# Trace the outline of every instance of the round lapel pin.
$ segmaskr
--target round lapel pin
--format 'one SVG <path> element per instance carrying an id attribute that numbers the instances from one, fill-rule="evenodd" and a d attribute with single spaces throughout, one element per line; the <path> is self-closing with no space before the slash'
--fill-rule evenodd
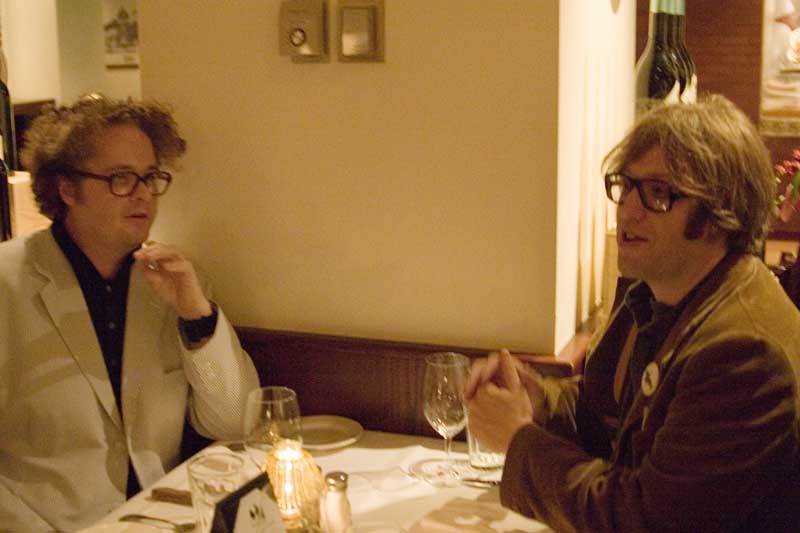
<path id="1" fill-rule="evenodd" d="M 655 391 L 659 383 L 659 367 L 655 362 L 651 362 L 647 366 L 642 376 L 641 385 L 642 393 L 647 397 L 651 396 Z"/>

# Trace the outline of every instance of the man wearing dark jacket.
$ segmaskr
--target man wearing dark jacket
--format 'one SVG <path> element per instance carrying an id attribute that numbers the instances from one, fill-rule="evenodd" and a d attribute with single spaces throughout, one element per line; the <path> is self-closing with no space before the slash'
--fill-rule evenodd
<path id="1" fill-rule="evenodd" d="M 770 157 L 755 128 L 739 109 L 720 96 L 694 104 L 665 105 L 646 113 L 605 160 L 607 197 L 617 204 L 618 264 L 622 276 L 634 280 L 615 307 L 603 336 L 589 354 L 582 379 L 543 379 L 503 351 L 475 364 L 465 390 L 472 433 L 485 445 L 508 453 L 500 491 L 503 505 L 548 523 L 558 531 L 624 532 L 631 531 L 800 531 L 800 315 L 770 271 L 755 254 L 764 240 L 775 193 Z"/>

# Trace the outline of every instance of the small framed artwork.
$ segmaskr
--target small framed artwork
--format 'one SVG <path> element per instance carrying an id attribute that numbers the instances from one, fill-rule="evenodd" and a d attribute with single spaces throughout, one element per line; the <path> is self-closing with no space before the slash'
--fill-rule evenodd
<path id="1" fill-rule="evenodd" d="M 762 69 L 759 128 L 762 135 L 773 137 L 800 137 L 800 0 L 765 0 L 763 16 Z"/>
<path id="2" fill-rule="evenodd" d="M 138 68 L 139 62 L 138 45 L 137 0 L 103 0 L 103 27 L 105 46 L 105 68 Z"/>

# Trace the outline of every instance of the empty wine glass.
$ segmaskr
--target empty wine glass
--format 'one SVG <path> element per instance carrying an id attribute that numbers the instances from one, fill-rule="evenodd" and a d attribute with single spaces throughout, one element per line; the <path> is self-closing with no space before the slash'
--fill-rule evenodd
<path id="1" fill-rule="evenodd" d="M 253 461 L 262 469 L 268 452 L 279 440 L 288 439 L 302 442 L 300 410 L 296 393 L 290 388 L 279 386 L 269 386 L 255 389 L 250 392 L 247 397 L 243 422 L 244 445 Z"/>
<path id="2" fill-rule="evenodd" d="M 445 440 L 445 460 L 426 464 L 424 471 L 424 478 L 433 484 L 454 484 L 457 480 L 457 476 L 450 457 L 450 451 L 453 437 L 463 430 L 466 424 L 466 409 L 462 397 L 465 381 L 469 372 L 470 362 L 466 356 L 451 352 L 442 352 L 427 355 L 423 389 L 424 416 L 431 425 Z"/>

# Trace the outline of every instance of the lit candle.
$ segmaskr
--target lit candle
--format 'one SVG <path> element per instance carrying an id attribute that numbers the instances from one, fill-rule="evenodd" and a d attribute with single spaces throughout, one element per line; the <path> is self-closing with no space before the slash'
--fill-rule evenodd
<path id="1" fill-rule="evenodd" d="M 323 480 L 320 472 L 309 453 L 302 449 L 300 442 L 287 439 L 278 442 L 269 453 L 266 458 L 265 469 L 268 474 L 283 521 L 288 530 L 304 529 L 309 523 L 317 522 L 317 502 L 323 486 Z"/>

